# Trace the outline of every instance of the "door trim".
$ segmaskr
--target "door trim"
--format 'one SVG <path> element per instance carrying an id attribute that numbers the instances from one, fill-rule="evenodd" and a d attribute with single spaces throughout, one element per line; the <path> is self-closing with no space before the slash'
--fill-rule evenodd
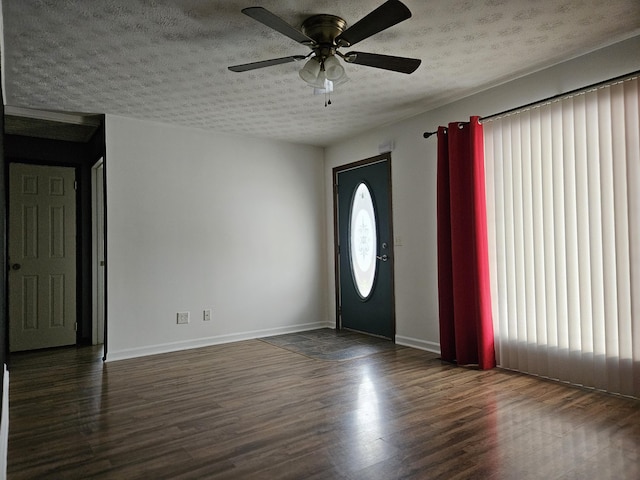
<path id="1" fill-rule="evenodd" d="M 338 202 L 338 174 L 350 170 L 386 161 L 388 162 L 389 176 L 388 191 L 389 213 L 390 239 L 394 240 L 393 225 L 392 176 L 391 153 L 385 153 L 377 156 L 335 167 L 332 170 L 333 194 L 334 260 L 335 304 L 335 326 L 336 330 L 342 329 L 341 322 L 340 274 L 339 263 L 340 258 L 339 243 Z M 395 343 L 396 327 L 395 288 L 395 257 L 393 260 L 391 275 L 392 322 L 392 331 L 391 340 Z"/>
<path id="2" fill-rule="evenodd" d="M 104 335 L 105 331 L 104 326 L 104 300 L 105 296 L 104 281 L 104 246 L 105 242 L 104 233 L 104 182 L 101 181 L 104 173 L 104 159 L 100 158 L 91 168 L 91 175 L 92 191 L 91 195 L 92 207 L 91 215 L 92 229 L 92 345 L 104 344 Z M 100 277 L 102 277 L 102 289 L 100 282 Z M 98 254 L 102 252 L 102 257 Z"/>

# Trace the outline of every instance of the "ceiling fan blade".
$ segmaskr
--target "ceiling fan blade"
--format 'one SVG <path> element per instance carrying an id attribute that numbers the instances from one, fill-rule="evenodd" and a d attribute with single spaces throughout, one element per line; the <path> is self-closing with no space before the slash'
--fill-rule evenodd
<path id="1" fill-rule="evenodd" d="M 289 24 L 279 17 L 263 7 L 250 7 L 242 9 L 242 13 L 288 37 L 302 44 L 309 45 L 315 44 L 314 40 Z"/>
<path id="2" fill-rule="evenodd" d="M 420 59 L 384 55 L 360 52 L 350 52 L 344 55 L 344 58 L 346 62 L 394 71 L 408 74 L 412 73 L 418 68 L 421 63 Z"/>
<path id="3" fill-rule="evenodd" d="M 294 55 L 296 56 L 291 56 L 255 62 L 239 65 L 231 66 L 227 68 L 234 72 L 243 72 L 266 67 L 302 60 L 308 57 L 301 55 Z"/>
<path id="4" fill-rule="evenodd" d="M 403 3 L 398 0 L 388 0 L 383 4 L 343 32 L 336 38 L 336 43 L 341 46 L 351 46 L 365 39 L 390 27 L 411 17 L 411 12 Z"/>

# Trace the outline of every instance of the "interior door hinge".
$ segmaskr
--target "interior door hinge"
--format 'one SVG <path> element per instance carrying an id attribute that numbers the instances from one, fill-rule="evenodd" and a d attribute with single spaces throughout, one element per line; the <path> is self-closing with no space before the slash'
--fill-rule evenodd
<path id="1" fill-rule="evenodd" d="M 74 327 L 74 328 L 77 333 L 78 329 L 78 324 L 79 323 L 75 322 Z"/>
<path id="2" fill-rule="evenodd" d="M 74 190 L 77 191 L 78 189 L 78 184 L 77 180 L 74 180 Z"/>

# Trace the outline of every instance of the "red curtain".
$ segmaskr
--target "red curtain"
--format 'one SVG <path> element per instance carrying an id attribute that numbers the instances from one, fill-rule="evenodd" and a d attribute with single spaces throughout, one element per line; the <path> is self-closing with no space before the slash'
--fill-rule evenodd
<path id="1" fill-rule="evenodd" d="M 472 117 L 469 123 L 450 123 L 448 128 L 438 127 L 437 216 L 440 345 L 442 359 L 464 365 L 476 364 L 482 369 L 490 369 L 496 366 L 494 346 L 487 241 L 483 130 L 478 117 Z"/>

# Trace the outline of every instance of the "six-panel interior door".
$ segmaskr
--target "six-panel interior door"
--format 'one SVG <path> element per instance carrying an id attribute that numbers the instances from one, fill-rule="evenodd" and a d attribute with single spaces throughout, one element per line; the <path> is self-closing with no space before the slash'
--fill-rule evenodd
<path id="1" fill-rule="evenodd" d="M 10 167 L 9 230 L 8 254 L 9 274 L 9 307 L 10 351 L 27 350 L 76 344 L 76 223 L 75 168 L 31 165 L 12 163 Z"/>
<path id="2" fill-rule="evenodd" d="M 395 317 L 393 283 L 393 260 L 390 183 L 390 162 L 388 158 L 383 158 L 378 161 L 341 171 L 336 174 L 337 185 L 338 243 L 339 258 L 338 262 L 339 318 L 341 327 L 393 339 L 395 335 Z"/>

